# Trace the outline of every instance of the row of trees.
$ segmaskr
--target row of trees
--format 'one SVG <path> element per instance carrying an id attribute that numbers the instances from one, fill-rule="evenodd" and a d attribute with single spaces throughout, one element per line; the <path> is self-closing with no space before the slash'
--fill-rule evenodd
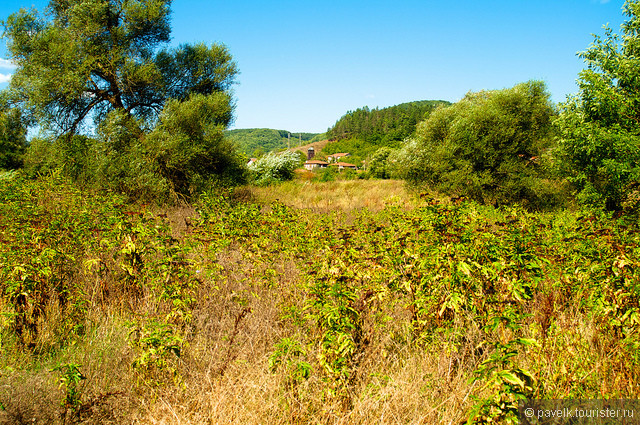
<path id="1" fill-rule="evenodd" d="M 451 104 L 445 101 L 415 101 L 381 109 L 377 108 L 371 109 L 367 107 L 361 108 L 348 112 L 335 123 L 327 132 L 327 138 L 331 140 L 356 139 L 364 141 L 368 144 L 373 144 L 383 146 L 398 146 L 401 141 L 412 135 L 417 124 L 423 120 L 437 107 Z"/>

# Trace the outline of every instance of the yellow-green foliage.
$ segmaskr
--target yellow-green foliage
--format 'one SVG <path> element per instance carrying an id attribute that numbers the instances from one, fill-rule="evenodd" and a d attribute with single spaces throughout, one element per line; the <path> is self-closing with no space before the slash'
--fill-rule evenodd
<path id="1" fill-rule="evenodd" d="M 639 398 L 640 364 L 640 234 L 637 223 L 574 213 L 533 214 L 518 208 L 496 209 L 471 202 L 447 202 L 408 195 L 379 208 L 313 209 L 291 207 L 279 202 L 244 202 L 220 194 L 208 193 L 193 207 L 158 212 L 122 202 L 118 197 L 80 192 L 58 176 L 29 182 L 14 174 L 4 179 L 0 194 L 0 269 L 2 322 L 0 356 L 1 419 L 6 421 L 146 423 L 366 423 L 513 422 L 518 399 L 527 398 Z M 335 188 L 363 182 L 330 182 Z M 291 185 L 288 189 L 287 200 L 295 198 Z"/>

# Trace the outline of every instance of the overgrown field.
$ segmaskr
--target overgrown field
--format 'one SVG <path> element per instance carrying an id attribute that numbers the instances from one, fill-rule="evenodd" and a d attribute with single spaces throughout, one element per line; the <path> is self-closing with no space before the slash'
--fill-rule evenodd
<path id="1" fill-rule="evenodd" d="M 519 398 L 640 398 L 640 367 L 640 233 L 636 222 L 571 212 L 532 214 L 518 208 L 494 209 L 463 201 L 446 202 L 418 195 L 407 209 L 408 195 L 393 198 L 380 208 L 295 208 L 282 203 L 247 201 L 219 194 L 204 195 L 195 205 L 165 211 L 142 205 L 131 205 L 114 195 L 84 193 L 55 174 L 33 182 L 9 175 L 0 184 L 0 280 L 1 284 L 0 422 L 11 423 L 377 424 L 506 421 L 513 417 Z"/>

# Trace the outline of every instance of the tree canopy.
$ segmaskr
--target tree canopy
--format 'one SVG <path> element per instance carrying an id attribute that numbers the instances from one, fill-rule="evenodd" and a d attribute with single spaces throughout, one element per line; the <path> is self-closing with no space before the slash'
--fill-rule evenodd
<path id="1" fill-rule="evenodd" d="M 327 137 L 332 140 L 354 139 L 360 139 L 370 144 L 397 147 L 398 143 L 414 133 L 416 125 L 423 120 L 439 105 L 447 105 L 451 103 L 444 101 L 418 101 L 405 103 L 382 109 L 377 108 L 371 109 L 367 107 L 361 108 L 348 112 L 336 122 L 334 126 L 327 131 Z"/>
<path id="2" fill-rule="evenodd" d="M 8 102 L 22 111 L 26 117 L 52 134 L 52 141 L 36 141 L 27 153 L 27 163 L 38 169 L 59 168 L 76 180 L 125 193 L 132 197 L 163 199 L 190 196 L 215 184 L 233 184 L 243 181 L 243 160 L 224 138 L 224 131 L 233 120 L 234 103 L 231 89 L 238 71 L 236 64 L 224 45 L 186 44 L 170 49 L 170 0 L 51 0 L 44 13 L 22 9 L 3 22 L 11 60 L 18 66 L 9 86 Z M 81 137 L 93 119 L 98 139 Z"/>
<path id="3" fill-rule="evenodd" d="M 399 174 L 413 183 L 427 183 L 446 194 L 467 196 L 482 202 L 498 204 L 516 202 L 522 202 L 537 206 L 544 201 L 545 192 L 539 184 L 542 171 L 540 166 L 541 156 L 551 140 L 554 109 L 543 82 L 531 81 L 508 89 L 470 93 L 463 99 L 450 107 L 437 109 L 426 120 L 419 124 L 415 135 L 391 161 L 395 162 Z"/>
<path id="4" fill-rule="evenodd" d="M 186 100 L 192 93 L 207 94 L 229 90 L 235 79 L 237 68 L 225 46 L 215 44 L 208 46 L 203 44 L 185 45 L 175 48 L 166 48 L 170 38 L 170 0 L 51 0 L 44 14 L 24 9 L 11 15 L 4 23 L 9 53 L 17 68 L 10 84 L 12 98 L 28 115 L 58 134 L 77 133 L 89 117 L 101 122 L 111 110 L 120 110 L 142 120 L 157 118 L 168 99 Z"/>
<path id="5" fill-rule="evenodd" d="M 578 76 L 579 93 L 561 106 L 561 113 L 557 122 L 561 135 L 560 140 L 559 159 L 571 181 L 575 184 L 578 194 L 578 199 L 584 203 L 612 210 L 628 208 L 637 209 L 640 205 L 640 0 L 625 2 L 624 13 L 629 18 L 622 26 L 622 36 L 615 34 L 606 26 L 604 38 L 596 36 L 593 44 L 585 51 L 579 54 L 587 66 Z"/>

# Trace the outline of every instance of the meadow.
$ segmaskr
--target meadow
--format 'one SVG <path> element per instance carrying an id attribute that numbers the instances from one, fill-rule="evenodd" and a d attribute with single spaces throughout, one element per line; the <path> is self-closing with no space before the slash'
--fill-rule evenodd
<path id="1" fill-rule="evenodd" d="M 57 173 L 33 181 L 16 174 L 6 173 L 0 186 L 0 279 L 1 283 L 0 423 L 329 424 L 515 423 L 518 401 L 525 398 L 639 398 L 640 255 L 638 221 L 578 210 L 535 213 L 516 207 L 493 208 L 462 199 L 448 199 L 417 192 L 396 181 L 291 182 L 265 188 L 245 187 L 227 192 L 203 194 L 195 203 L 171 207 L 133 204 L 113 193 L 84 191 Z"/>

